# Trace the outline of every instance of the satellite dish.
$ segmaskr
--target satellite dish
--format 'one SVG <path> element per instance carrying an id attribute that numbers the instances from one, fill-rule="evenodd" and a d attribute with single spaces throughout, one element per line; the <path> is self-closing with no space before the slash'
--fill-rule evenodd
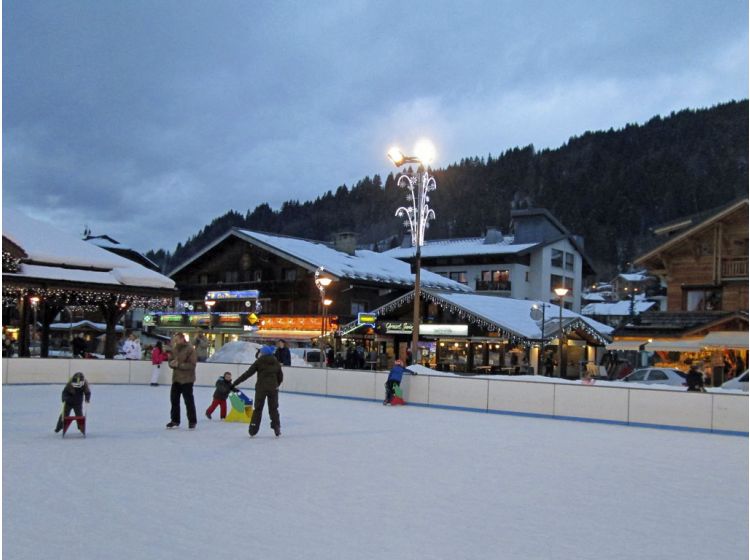
<path id="1" fill-rule="evenodd" d="M 530 312 L 530 318 L 535 321 L 539 321 L 543 318 L 543 313 L 541 309 L 537 307 L 531 307 Z"/>

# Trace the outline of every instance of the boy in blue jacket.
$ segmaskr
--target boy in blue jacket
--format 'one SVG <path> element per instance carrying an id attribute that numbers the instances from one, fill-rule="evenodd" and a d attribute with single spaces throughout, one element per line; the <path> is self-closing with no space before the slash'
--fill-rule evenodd
<path id="1" fill-rule="evenodd" d="M 395 392 L 395 387 L 400 385 L 404 372 L 413 373 L 413 372 L 405 368 L 404 368 L 402 360 L 397 359 L 390 371 L 385 386 L 386 392 L 385 399 L 383 403 L 385 406 L 390 404 Z"/>

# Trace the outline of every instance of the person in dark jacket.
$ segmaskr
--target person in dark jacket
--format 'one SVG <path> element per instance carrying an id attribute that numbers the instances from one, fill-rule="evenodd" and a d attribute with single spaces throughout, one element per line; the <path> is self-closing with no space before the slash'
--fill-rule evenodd
<path id="1" fill-rule="evenodd" d="M 255 406 L 249 427 L 249 434 L 252 438 L 258 433 L 265 401 L 268 400 L 268 409 L 272 428 L 277 437 L 281 436 L 280 419 L 278 409 L 279 387 L 283 381 L 283 373 L 281 364 L 275 356 L 275 348 L 271 346 L 263 346 L 260 350 L 258 359 L 231 385 L 235 388 L 246 379 L 257 373 L 257 379 L 255 387 Z"/>
<path id="2" fill-rule="evenodd" d="M 226 402 L 230 392 L 238 390 L 232 388 L 232 377 L 231 372 L 225 372 L 222 377 L 218 378 L 215 385 L 215 391 L 213 395 L 213 399 L 211 404 L 205 412 L 206 417 L 210 420 L 211 419 L 211 415 L 218 405 L 220 409 L 220 418 L 225 420 L 227 409 L 227 404 Z"/>
<path id="3" fill-rule="evenodd" d="M 284 366 L 291 366 L 291 353 L 284 340 L 281 339 L 277 341 L 277 347 L 275 351 L 275 356 L 280 363 Z"/>
<path id="4" fill-rule="evenodd" d="M 386 392 L 385 399 L 383 403 L 385 406 L 390 404 L 395 392 L 395 386 L 399 386 L 402 380 L 403 374 L 407 372 L 414 373 L 404 367 L 402 360 L 397 359 L 394 364 L 389 373 L 389 375 L 385 384 Z"/>
<path id="5" fill-rule="evenodd" d="M 701 392 L 705 392 L 704 379 L 703 371 L 702 373 L 696 364 L 692 364 L 686 376 L 686 382 L 688 386 L 687 391 Z"/>
<path id="6" fill-rule="evenodd" d="M 76 372 L 64 387 L 62 393 L 62 401 L 64 405 L 63 411 L 59 417 L 55 430 L 55 434 L 59 432 L 63 429 L 63 418 L 69 416 L 72 409 L 77 417 L 83 416 L 83 401 L 90 402 L 91 392 L 87 382 L 82 372 Z M 80 420 L 76 420 L 79 431 L 84 432 L 83 422 Z"/>

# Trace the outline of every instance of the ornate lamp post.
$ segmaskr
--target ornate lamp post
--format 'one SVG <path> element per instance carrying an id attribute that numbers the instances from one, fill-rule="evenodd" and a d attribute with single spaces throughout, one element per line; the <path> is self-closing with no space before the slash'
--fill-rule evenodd
<path id="1" fill-rule="evenodd" d="M 409 191 L 407 199 L 412 205 L 397 208 L 395 215 L 399 217 L 406 217 L 404 224 L 410 228 L 412 245 L 416 247 L 414 269 L 415 283 L 412 342 L 411 347 L 412 363 L 419 363 L 418 347 L 420 316 L 420 285 L 421 247 L 424 243 L 424 234 L 430 219 L 435 219 L 435 212 L 428 206 L 429 198 L 428 193 L 437 188 L 435 180 L 427 171 L 428 165 L 434 160 L 435 152 L 433 145 L 428 140 L 420 140 L 415 147 L 416 156 L 407 156 L 399 149 L 394 147 L 388 152 L 388 156 L 397 168 L 409 163 L 418 163 L 421 167 L 414 176 L 402 174 L 397 181 L 397 185 L 405 188 Z"/>
<path id="2" fill-rule="evenodd" d="M 562 314 L 564 303 L 564 298 L 568 293 L 568 289 L 563 287 L 559 287 L 554 289 L 555 294 L 559 297 L 559 334 L 558 338 L 559 342 L 559 376 L 563 377 L 564 372 L 565 374 L 567 369 L 563 361 L 563 345 L 564 341 L 562 321 Z"/>
<path id="3" fill-rule="evenodd" d="M 209 315 L 209 337 L 210 347 L 215 350 L 215 341 L 213 340 L 212 327 L 213 322 L 212 311 L 213 307 L 217 302 L 214 300 L 205 300 L 204 303 L 208 311 Z"/>
<path id="4" fill-rule="evenodd" d="M 315 272 L 315 284 L 320 293 L 321 301 L 321 332 L 319 344 L 320 348 L 320 358 L 321 364 L 326 363 L 324 356 L 324 343 L 325 325 L 328 306 L 332 305 L 332 300 L 325 298 L 325 289 L 333 283 L 333 278 L 324 274 L 325 270 L 323 266 L 320 266 Z"/>

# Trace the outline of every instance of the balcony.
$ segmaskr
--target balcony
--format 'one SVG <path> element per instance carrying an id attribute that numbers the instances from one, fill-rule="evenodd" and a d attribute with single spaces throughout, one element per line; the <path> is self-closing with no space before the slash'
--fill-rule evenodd
<path id="1" fill-rule="evenodd" d="M 511 282 L 509 281 L 496 282 L 488 281 L 476 280 L 475 287 L 475 291 L 502 291 L 511 292 Z"/>
<path id="2" fill-rule="evenodd" d="M 748 257 L 736 257 L 734 258 L 728 258 L 722 259 L 722 276 L 724 279 L 739 278 L 748 278 Z"/>

